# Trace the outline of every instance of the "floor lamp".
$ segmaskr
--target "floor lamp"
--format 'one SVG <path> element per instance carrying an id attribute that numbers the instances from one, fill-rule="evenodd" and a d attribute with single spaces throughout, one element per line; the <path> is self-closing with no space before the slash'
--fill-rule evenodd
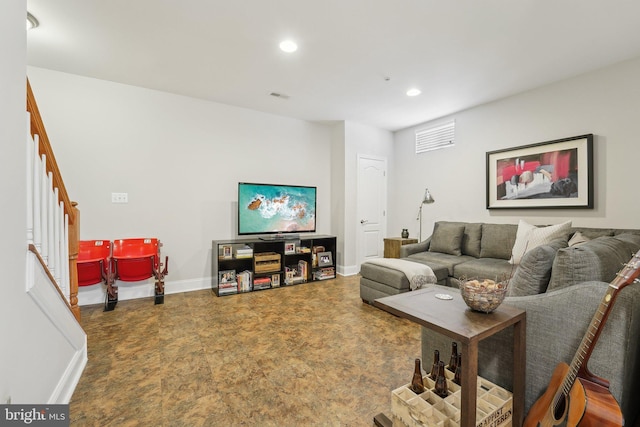
<path id="1" fill-rule="evenodd" d="M 431 204 L 435 202 L 435 200 L 432 196 L 427 187 L 425 190 L 424 196 L 419 208 L 419 214 L 417 219 L 419 220 L 419 242 L 423 241 L 422 240 L 421 236 L 422 232 L 422 211 L 424 204 Z"/>

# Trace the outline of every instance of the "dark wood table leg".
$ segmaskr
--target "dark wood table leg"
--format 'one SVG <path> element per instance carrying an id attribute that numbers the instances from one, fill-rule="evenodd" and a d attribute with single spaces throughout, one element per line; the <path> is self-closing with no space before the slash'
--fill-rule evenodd
<path id="1" fill-rule="evenodd" d="M 473 341 L 469 344 L 461 343 L 461 350 L 463 355 L 461 378 L 461 412 L 460 427 L 475 427 L 476 423 L 477 380 L 478 370 L 478 341 Z"/>
<path id="2" fill-rule="evenodd" d="M 526 320 L 525 318 L 514 324 L 514 345 L 513 352 L 514 356 L 513 377 L 513 425 L 518 426 L 522 425 L 524 418 L 524 399 L 525 389 L 526 367 Z"/>

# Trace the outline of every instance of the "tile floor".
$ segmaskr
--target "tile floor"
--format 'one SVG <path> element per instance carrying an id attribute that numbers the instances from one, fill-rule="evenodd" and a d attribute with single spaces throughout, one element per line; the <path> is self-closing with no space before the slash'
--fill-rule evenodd
<path id="1" fill-rule="evenodd" d="M 415 357 L 420 357 L 420 327 L 362 303 L 359 297 L 359 277 L 340 277 L 336 279 L 246 294 L 217 297 L 209 290 L 166 295 L 164 305 L 154 305 L 151 298 L 119 302 L 114 312 L 102 312 L 102 305 L 82 307 L 82 323 L 88 336 L 89 361 L 70 403 L 71 426 L 373 426 L 373 416 L 380 412 L 390 413 L 390 390 L 411 381 Z"/>

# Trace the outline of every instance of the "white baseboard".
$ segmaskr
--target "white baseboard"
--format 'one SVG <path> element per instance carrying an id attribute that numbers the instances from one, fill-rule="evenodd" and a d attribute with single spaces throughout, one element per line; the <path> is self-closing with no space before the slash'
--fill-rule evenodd
<path id="1" fill-rule="evenodd" d="M 125 282 L 117 281 L 118 289 L 118 301 L 152 297 L 155 295 L 155 285 L 153 279 L 146 280 L 148 281 L 134 282 Z M 204 277 L 204 278 L 176 281 L 165 281 L 165 295 L 206 289 L 210 289 L 212 285 L 212 277 Z M 78 305 L 82 306 L 100 304 L 104 304 L 106 296 L 106 286 L 103 284 L 97 284 L 89 286 L 80 287 L 78 291 Z M 343 276 L 349 276 L 359 274 L 359 267 L 355 265 L 353 266 L 337 266 L 337 273 Z"/>
<path id="2" fill-rule="evenodd" d="M 360 269 L 358 265 L 354 265 L 352 266 L 338 266 L 337 270 L 338 274 L 345 276 L 350 276 L 359 274 Z"/>
<path id="3" fill-rule="evenodd" d="M 88 360 L 87 347 L 85 338 L 85 345 L 74 354 L 63 376 L 60 380 L 52 395 L 49 400 L 48 404 L 68 404 L 70 401 Z"/>
<path id="4" fill-rule="evenodd" d="M 118 301 L 150 297 L 155 296 L 155 285 L 153 279 L 146 280 L 148 281 L 134 282 L 128 282 L 116 281 L 118 288 Z M 211 277 L 177 281 L 165 281 L 165 295 L 207 289 L 211 289 Z M 106 295 L 106 287 L 103 283 L 89 286 L 80 287 L 78 291 L 78 305 L 82 306 L 98 304 L 104 304 Z"/>

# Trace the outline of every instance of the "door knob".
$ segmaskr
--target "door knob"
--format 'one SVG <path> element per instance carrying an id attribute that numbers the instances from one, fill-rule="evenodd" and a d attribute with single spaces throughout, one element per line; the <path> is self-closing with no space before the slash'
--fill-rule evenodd
<path id="1" fill-rule="evenodd" d="M 363 219 L 359 222 L 363 225 L 369 221 L 367 220 Z"/>

